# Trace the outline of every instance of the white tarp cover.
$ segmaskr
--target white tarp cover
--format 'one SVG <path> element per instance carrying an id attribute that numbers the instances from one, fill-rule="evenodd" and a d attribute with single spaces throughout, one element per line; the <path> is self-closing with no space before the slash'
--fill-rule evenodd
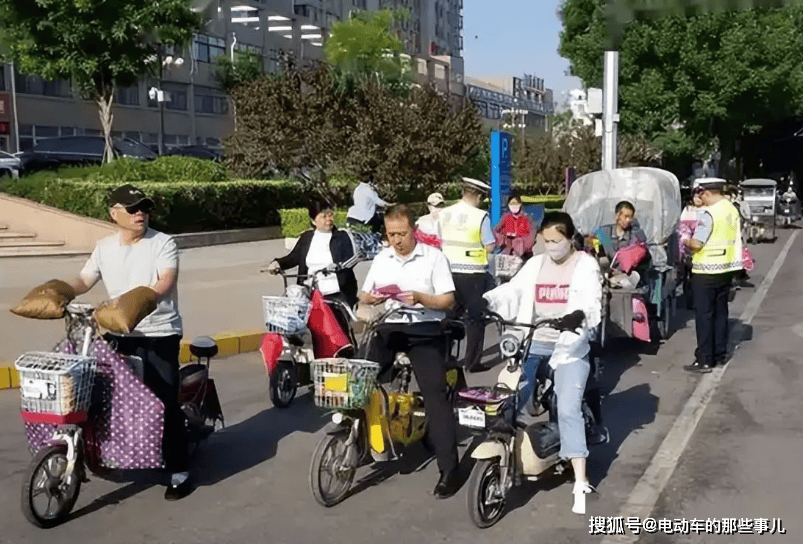
<path id="1" fill-rule="evenodd" d="M 682 210 L 680 188 L 677 177 L 670 172 L 660 169 L 648 167 L 634 167 L 593 172 L 580 177 L 572 184 L 563 208 L 572 218 L 579 232 L 585 235 L 593 235 L 600 226 L 615 223 L 615 205 L 622 200 L 630 201 L 635 207 L 635 216 L 646 235 L 651 246 L 655 244 L 664 244 L 677 228 Z"/>

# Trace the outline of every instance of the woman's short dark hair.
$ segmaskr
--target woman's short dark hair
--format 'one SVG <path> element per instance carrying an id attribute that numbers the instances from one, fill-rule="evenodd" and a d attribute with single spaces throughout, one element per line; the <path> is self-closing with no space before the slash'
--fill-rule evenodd
<path id="1" fill-rule="evenodd" d="M 568 213 L 557 211 L 551 211 L 545 213 L 540 229 L 540 232 L 550 227 L 554 227 L 562 234 L 572 242 L 576 232 L 575 226 L 571 217 Z"/>
<path id="2" fill-rule="evenodd" d="M 508 198 L 508 202 L 515 200 L 521 203 L 522 199 L 520 191 L 518 189 L 514 189 L 510 191 Z"/>
<path id="3" fill-rule="evenodd" d="M 387 209 L 384 214 L 384 219 L 391 219 L 406 218 L 411 228 L 415 228 L 415 216 L 412 210 L 407 206 L 403 204 L 395 204 Z"/>
<path id="4" fill-rule="evenodd" d="M 628 209 L 634 213 L 635 215 L 635 209 L 634 205 L 630 202 L 625 200 L 618 202 L 615 208 L 615 213 L 617 214 L 623 209 Z"/>

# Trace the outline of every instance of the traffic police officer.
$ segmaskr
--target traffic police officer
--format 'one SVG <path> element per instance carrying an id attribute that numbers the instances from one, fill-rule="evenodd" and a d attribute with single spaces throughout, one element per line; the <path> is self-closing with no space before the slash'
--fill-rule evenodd
<path id="1" fill-rule="evenodd" d="M 692 250 L 691 284 L 695 309 L 697 344 L 694 362 L 683 368 L 691 372 L 708 373 L 714 366 L 724 364 L 727 360 L 728 325 L 728 304 L 732 277 L 742 269 L 742 245 L 739 212 L 722 193 L 726 181 L 718 178 L 697 179 L 697 189 L 704 206 L 698 215 L 699 224 L 693 237 L 683 242 Z"/>
<path id="2" fill-rule="evenodd" d="M 488 256 L 494 245 L 494 238 L 488 213 L 480 209 L 484 196 L 491 190 L 487 184 L 477 180 L 463 177 L 464 184 L 462 199 L 455 204 L 442 210 L 439 215 L 442 239 L 442 249 L 449 261 L 456 290 L 457 313 L 465 313 L 464 320 L 466 328 L 466 352 L 463 366 L 470 371 L 481 370 L 480 363 L 483 354 L 485 329 L 482 313 L 484 306 L 482 295 L 486 292 Z"/>

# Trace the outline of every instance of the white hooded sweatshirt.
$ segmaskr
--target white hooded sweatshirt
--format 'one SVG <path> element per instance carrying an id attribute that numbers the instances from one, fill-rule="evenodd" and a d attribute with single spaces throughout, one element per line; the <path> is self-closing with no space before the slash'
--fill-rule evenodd
<path id="1" fill-rule="evenodd" d="M 589 255 L 580 253 L 570 281 L 566 311 L 566 315 L 580 309 L 584 312 L 585 318 L 580 328 L 575 332 L 561 332 L 550 360 L 550 365 L 553 369 L 558 365 L 572 362 L 586 358 L 590 350 L 589 341 L 595 337 L 597 327 L 601 321 L 602 297 L 602 278 L 597 261 Z M 510 281 L 488 292 L 483 296 L 489 301 L 489 309 L 499 314 L 502 318 L 522 323 L 533 323 L 538 316 L 534 315 L 535 288 L 544 259 L 550 258 L 544 254 L 539 254 L 530 259 Z M 519 331 L 523 338 L 527 331 L 523 327 Z"/>

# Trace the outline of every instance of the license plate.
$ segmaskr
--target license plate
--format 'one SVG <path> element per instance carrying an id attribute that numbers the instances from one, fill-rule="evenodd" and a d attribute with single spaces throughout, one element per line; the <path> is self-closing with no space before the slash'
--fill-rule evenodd
<path id="1" fill-rule="evenodd" d="M 324 379 L 324 387 L 326 390 L 340 392 L 348 392 L 348 376 L 344 374 L 345 375 L 326 376 Z"/>
<path id="2" fill-rule="evenodd" d="M 458 420 L 460 425 L 475 428 L 485 428 L 485 413 L 479 407 L 466 407 L 458 409 Z"/>
<path id="3" fill-rule="evenodd" d="M 29 399 L 50 400 L 56 400 L 56 387 L 55 383 L 45 380 L 29 378 L 24 378 L 21 389 L 22 396 Z"/>

